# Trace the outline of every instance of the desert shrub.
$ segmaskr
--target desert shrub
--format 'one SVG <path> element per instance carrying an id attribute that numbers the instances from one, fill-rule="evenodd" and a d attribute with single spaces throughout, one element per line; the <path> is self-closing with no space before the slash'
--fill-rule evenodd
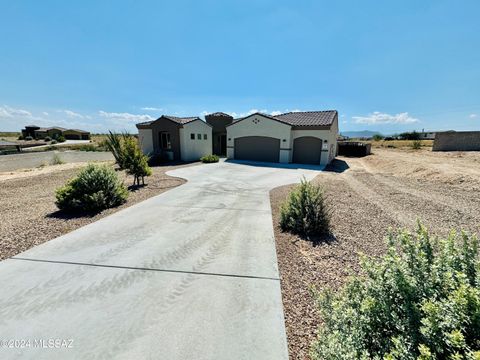
<path id="1" fill-rule="evenodd" d="M 61 136 L 56 137 L 57 142 L 61 143 L 66 141 L 65 137 L 63 135 L 59 135 Z"/>
<path id="2" fill-rule="evenodd" d="M 319 185 L 315 185 L 309 182 L 304 178 L 299 185 L 294 188 L 290 193 L 287 199 L 281 207 L 280 218 L 280 225 L 283 230 L 307 236 L 327 234 L 330 230 L 331 208 L 327 205 L 323 189 Z"/>
<path id="3" fill-rule="evenodd" d="M 51 165 L 58 165 L 63 164 L 65 163 L 58 154 L 54 153 L 51 161 Z"/>
<path id="4" fill-rule="evenodd" d="M 105 145 L 110 152 L 111 152 L 114 157 L 116 162 L 120 169 L 126 169 L 125 158 L 125 152 L 123 148 L 124 140 L 131 136 L 125 132 L 120 134 L 109 131 L 105 140 Z"/>
<path id="5" fill-rule="evenodd" d="M 53 144 L 57 144 L 58 143 L 57 140 L 52 140 L 51 142 L 52 146 Z"/>
<path id="6" fill-rule="evenodd" d="M 480 269 L 478 239 L 463 233 L 460 237 L 454 233 L 444 239 L 432 238 L 423 226 L 418 225 L 418 230 L 413 234 L 403 231 L 388 234 L 388 251 L 383 258 L 363 259 L 361 277 L 354 277 L 337 295 L 329 290 L 316 294 L 323 324 L 319 330 L 318 339 L 312 346 L 311 354 L 314 359 L 480 359 Z"/>
<path id="7" fill-rule="evenodd" d="M 420 140 L 413 140 L 412 144 L 411 145 L 412 149 L 417 150 L 421 148 L 421 144 L 422 145 Z"/>
<path id="8" fill-rule="evenodd" d="M 78 176 L 71 180 L 63 187 L 56 190 L 56 204 L 60 209 L 65 210 L 83 212 L 98 212 L 105 209 L 117 206 L 125 202 L 128 195 L 128 191 L 113 169 L 105 165 L 98 165 L 90 164 L 79 173 Z"/>
<path id="9" fill-rule="evenodd" d="M 214 163 L 219 161 L 219 157 L 216 155 L 210 154 L 212 155 L 207 155 L 200 158 L 200 162 L 201 161 L 204 163 Z"/>
<path id="10" fill-rule="evenodd" d="M 19 135 L 18 138 L 18 140 L 23 140 L 24 139 L 23 135 Z"/>
<path id="11" fill-rule="evenodd" d="M 81 151 L 92 152 L 102 151 L 103 150 L 99 148 L 93 144 L 84 144 L 86 145 L 81 145 L 75 148 L 75 150 Z"/>
<path id="12" fill-rule="evenodd" d="M 398 135 L 399 139 L 404 140 L 418 140 L 420 139 L 420 135 L 418 132 L 414 131 L 412 132 L 405 132 Z"/>
<path id="13" fill-rule="evenodd" d="M 380 134 L 374 134 L 372 138 L 375 141 L 380 141 L 384 139 L 384 136 Z"/>
<path id="14" fill-rule="evenodd" d="M 123 143 L 121 148 L 123 153 L 124 168 L 126 169 L 127 173 L 134 176 L 134 184 L 140 185 L 140 179 L 142 179 L 142 184 L 144 184 L 144 177 L 152 175 L 152 171 L 148 164 L 149 157 L 145 156 L 139 147 L 136 139 L 132 136 L 128 136 L 123 139 Z"/>
<path id="15" fill-rule="evenodd" d="M 51 137 L 47 136 L 44 138 L 45 143 L 46 142 L 51 141 Z"/>
<path id="16" fill-rule="evenodd" d="M 33 140 L 33 137 L 31 136 L 26 136 L 24 139 L 24 140 L 29 141 Z"/>

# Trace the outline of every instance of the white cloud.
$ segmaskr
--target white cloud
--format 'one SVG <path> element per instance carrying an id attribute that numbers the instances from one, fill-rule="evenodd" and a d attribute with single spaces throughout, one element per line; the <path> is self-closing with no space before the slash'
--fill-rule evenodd
<path id="1" fill-rule="evenodd" d="M 43 112 L 41 113 L 45 116 L 49 116 L 49 113 L 47 112 Z"/>
<path id="2" fill-rule="evenodd" d="M 410 116 L 407 112 L 401 113 L 394 115 L 383 113 L 377 111 L 372 113 L 367 116 L 353 116 L 353 122 L 359 124 L 408 124 L 418 122 L 419 120 Z"/>
<path id="3" fill-rule="evenodd" d="M 29 111 L 21 109 L 18 109 L 12 108 L 6 105 L 2 106 L 0 106 L 0 117 L 7 118 L 11 118 L 19 116 L 20 117 L 31 117 L 32 115 Z"/>
<path id="4" fill-rule="evenodd" d="M 283 113 L 282 111 L 272 111 L 270 114 L 270 115 L 275 116 L 279 115 Z"/>
<path id="5" fill-rule="evenodd" d="M 81 114 L 68 109 L 66 110 L 58 110 L 59 113 L 62 113 L 66 115 L 71 118 L 76 118 L 81 119 L 85 117 Z"/>
<path id="6" fill-rule="evenodd" d="M 100 109 L 99 114 L 100 116 L 113 121 L 120 122 L 132 123 L 137 122 L 154 120 L 155 118 L 147 114 L 138 114 L 124 113 L 106 112 Z"/>
<path id="7" fill-rule="evenodd" d="M 471 119 L 474 119 L 478 117 L 478 114 L 473 113 L 469 115 L 470 120 Z"/>
<path id="8" fill-rule="evenodd" d="M 151 107 L 142 107 L 141 110 L 148 111 L 161 111 L 165 110 L 163 108 Z"/>

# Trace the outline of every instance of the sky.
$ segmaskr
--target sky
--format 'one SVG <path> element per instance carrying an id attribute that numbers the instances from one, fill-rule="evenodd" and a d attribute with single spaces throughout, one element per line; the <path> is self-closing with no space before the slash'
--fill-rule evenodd
<path id="1" fill-rule="evenodd" d="M 202 116 L 207 112 L 223 111 L 237 117 L 257 111 L 273 114 L 290 111 L 338 109 L 340 131 L 374 130 L 386 134 L 414 130 L 480 130 L 480 4 L 478 0 L 447 1 L 443 0 L 339 1 L 227 0 L 117 1 L 93 0 L 71 1 L 0 0 L 0 131 L 19 131 L 24 125 L 59 126 L 84 129 L 95 133 L 110 130 L 135 131 L 135 123 L 157 118 L 163 114 L 182 116 Z"/>

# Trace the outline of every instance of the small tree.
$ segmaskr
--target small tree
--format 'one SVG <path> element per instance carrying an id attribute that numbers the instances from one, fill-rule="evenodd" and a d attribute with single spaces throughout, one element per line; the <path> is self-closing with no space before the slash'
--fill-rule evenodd
<path id="1" fill-rule="evenodd" d="M 114 157 L 116 162 L 120 169 L 125 169 L 125 152 L 123 148 L 124 140 L 131 136 L 128 133 L 124 132 L 120 134 L 109 131 L 109 133 L 105 141 L 105 145 L 110 152 L 111 152 Z"/>
<path id="2" fill-rule="evenodd" d="M 135 138 L 131 136 L 127 136 L 129 137 L 124 137 L 122 147 L 124 166 L 128 174 L 133 175 L 134 177 L 134 184 L 140 185 L 140 177 L 144 186 L 144 177 L 152 175 L 152 171 L 148 164 L 149 158 L 145 155 L 141 151 Z"/>

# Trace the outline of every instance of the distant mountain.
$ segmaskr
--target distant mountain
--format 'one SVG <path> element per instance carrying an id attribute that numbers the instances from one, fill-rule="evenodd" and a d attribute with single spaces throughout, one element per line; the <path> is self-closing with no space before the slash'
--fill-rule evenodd
<path id="1" fill-rule="evenodd" d="M 363 131 L 347 131 L 341 132 L 341 135 L 346 136 L 350 138 L 370 138 L 374 135 L 376 134 L 380 134 L 380 132 L 374 131 L 365 130 Z"/>

